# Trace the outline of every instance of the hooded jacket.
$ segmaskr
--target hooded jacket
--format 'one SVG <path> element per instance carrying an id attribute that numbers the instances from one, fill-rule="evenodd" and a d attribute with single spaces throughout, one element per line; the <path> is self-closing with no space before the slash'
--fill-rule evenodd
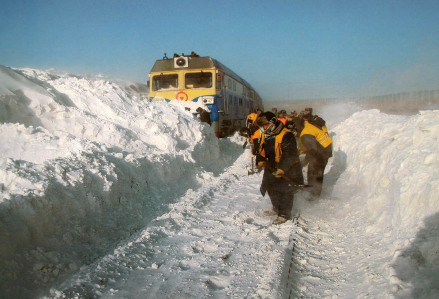
<path id="1" fill-rule="evenodd" d="M 262 195 L 265 195 L 268 188 L 275 188 L 277 191 L 285 193 L 294 193 L 299 189 L 293 185 L 298 184 L 303 184 L 303 179 L 302 170 L 298 154 L 296 141 L 292 132 L 283 127 L 283 125 L 280 121 L 278 126 L 282 126 L 281 130 L 274 130 L 280 132 L 274 135 L 261 134 L 261 143 L 259 149 L 260 154 L 257 159 L 257 162 L 264 161 L 271 167 L 275 169 L 281 168 L 285 173 L 284 175 L 294 182 L 293 184 L 285 179 L 283 178 L 276 178 L 268 168 L 268 167 L 265 168 L 260 190 Z"/>
<path id="2" fill-rule="evenodd" d="M 328 158 L 332 156 L 332 140 L 326 130 L 326 131 L 316 126 L 311 124 L 307 121 L 304 122 L 304 127 L 300 135 L 299 141 L 299 145 L 301 152 L 308 154 L 315 155 L 319 155 L 323 157 Z"/>

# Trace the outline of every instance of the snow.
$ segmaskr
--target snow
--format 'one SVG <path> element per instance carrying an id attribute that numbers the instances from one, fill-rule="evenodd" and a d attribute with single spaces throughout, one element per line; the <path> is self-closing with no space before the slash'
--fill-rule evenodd
<path id="1" fill-rule="evenodd" d="M 251 150 L 242 148 L 243 140 L 238 135 L 225 139 L 217 139 L 208 125 L 201 123 L 193 113 L 196 105 L 188 107 L 178 102 L 147 102 L 144 95 L 134 83 L 59 73 L 53 70 L 16 69 L 0 66 L 0 274 L 0 297 L 9 298 L 296 298 L 439 298 L 439 213 L 439 124 L 439 111 L 431 110 L 412 115 L 388 115 L 375 110 L 362 110 L 353 102 L 314 108 L 327 122 L 334 144 L 334 157 L 330 159 L 325 173 L 324 192 L 319 200 L 309 201 L 307 192 L 297 192 L 292 213 L 299 217 L 282 225 L 272 225 L 273 217 L 264 216 L 262 211 L 270 208 L 269 200 L 258 193 L 262 173 L 249 175 Z"/>

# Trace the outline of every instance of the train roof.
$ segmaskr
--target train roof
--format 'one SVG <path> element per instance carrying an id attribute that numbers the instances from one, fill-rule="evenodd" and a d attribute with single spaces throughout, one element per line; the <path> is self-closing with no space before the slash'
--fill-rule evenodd
<path id="1" fill-rule="evenodd" d="M 244 85 L 254 90 L 254 89 L 249 83 L 234 72 L 230 69 L 221 63 L 217 60 L 207 56 L 203 57 L 191 55 L 186 55 L 183 57 L 188 57 L 189 61 L 188 66 L 183 69 L 219 69 Z M 181 68 L 174 68 L 174 58 L 166 58 L 165 59 L 157 60 L 149 73 L 158 72 L 165 72 L 170 71 L 181 70 Z"/>

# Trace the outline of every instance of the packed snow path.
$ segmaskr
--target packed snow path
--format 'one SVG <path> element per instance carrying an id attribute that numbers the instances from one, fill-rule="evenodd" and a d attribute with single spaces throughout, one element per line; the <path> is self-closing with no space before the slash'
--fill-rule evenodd
<path id="1" fill-rule="evenodd" d="M 173 205 L 170 212 L 158 218 L 133 241 L 115 250 L 114 254 L 107 256 L 96 263 L 82 269 L 80 273 L 52 290 L 52 296 L 61 298 L 65 297 L 142 298 L 204 298 L 212 296 L 220 298 L 267 298 L 271 297 L 280 298 L 285 296 L 291 256 L 291 248 L 296 227 L 291 221 L 279 226 L 271 225 L 275 217 L 262 216 L 262 210 L 270 208 L 269 200 L 259 195 L 260 173 L 248 177 L 249 157 L 247 152 L 242 155 L 234 165 L 219 177 L 208 179 L 200 190 L 196 191 L 189 190 L 182 200 Z"/>
<path id="2" fill-rule="evenodd" d="M 354 218 L 365 219 L 360 210 L 353 214 L 349 214 L 344 217 L 330 215 L 326 217 L 312 213 L 310 208 L 301 212 L 301 217 L 299 221 L 299 230 L 296 237 L 297 243 L 295 248 L 294 261 L 295 277 L 297 278 L 295 288 L 292 292 L 295 296 L 292 298 L 303 297 L 308 297 L 308 293 L 318 297 L 365 298 L 369 297 L 376 298 L 382 296 L 383 292 L 389 288 L 390 265 L 385 261 L 387 257 L 380 256 L 383 247 L 388 246 L 381 236 L 369 239 L 362 228 Z M 335 212 L 328 209 L 328 213 Z"/>

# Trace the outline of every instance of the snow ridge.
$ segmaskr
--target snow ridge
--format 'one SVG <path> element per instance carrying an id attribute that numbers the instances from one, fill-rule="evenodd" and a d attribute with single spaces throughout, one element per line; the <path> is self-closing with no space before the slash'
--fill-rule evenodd
<path id="1" fill-rule="evenodd" d="M 181 106 L 162 103 L 148 103 L 126 92 L 124 88 L 103 79 L 87 79 L 69 75 L 59 75 L 37 70 L 17 70 L 1 67 L 1 93 L 0 138 L 5 141 L 0 144 L 0 150 L 3 154 L 0 158 L 1 224 L 1 241 L 0 262 L 2 266 L 2 294 L 27 296 L 27 292 L 48 284 L 59 277 L 93 261 L 113 249 L 114 245 L 136 232 L 150 221 L 167 210 L 168 204 L 174 201 L 190 187 L 199 186 L 196 176 L 205 172 L 218 173 L 237 156 L 223 156 L 219 148 L 240 146 L 225 140 L 221 142 L 215 138 L 209 128 L 196 120 L 193 115 Z"/>
<path id="2" fill-rule="evenodd" d="M 296 274 L 299 278 L 293 297 L 307 296 L 311 292 L 317 297 L 339 296 L 344 298 L 363 297 L 400 297 L 433 298 L 438 295 L 438 289 L 434 285 L 439 277 L 439 255 L 438 221 L 439 202 L 436 195 L 439 190 L 439 156 L 437 150 L 439 143 L 439 111 L 425 111 L 413 116 L 399 116 L 382 114 L 377 110 L 357 112 L 333 129 L 334 148 L 334 160 L 326 172 L 326 189 L 322 199 L 315 203 L 304 202 L 301 212 L 302 231 L 298 233 L 298 251 L 296 259 Z"/>

